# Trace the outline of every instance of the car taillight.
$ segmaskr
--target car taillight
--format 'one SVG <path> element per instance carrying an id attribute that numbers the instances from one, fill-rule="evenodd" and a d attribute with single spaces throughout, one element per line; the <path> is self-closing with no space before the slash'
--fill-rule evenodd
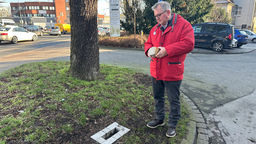
<path id="1" fill-rule="evenodd" d="M 51 32 L 51 29 L 50 30 Z"/>
<path id="2" fill-rule="evenodd" d="M 232 37 L 232 34 L 230 34 L 229 37 L 230 41 Z"/>
<path id="3" fill-rule="evenodd" d="M 8 35 L 8 33 L 1 33 L 1 35 Z"/>
<path id="4" fill-rule="evenodd" d="M 60 31 L 60 30 L 61 29 L 57 30 Z"/>

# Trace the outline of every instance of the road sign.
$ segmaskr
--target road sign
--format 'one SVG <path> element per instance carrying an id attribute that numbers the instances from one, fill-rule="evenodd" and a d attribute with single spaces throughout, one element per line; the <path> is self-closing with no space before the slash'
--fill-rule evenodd
<path id="1" fill-rule="evenodd" d="M 110 36 L 113 37 L 119 37 L 120 35 L 120 9 L 119 0 L 109 0 L 109 4 L 110 8 L 109 7 L 110 13 Z"/>

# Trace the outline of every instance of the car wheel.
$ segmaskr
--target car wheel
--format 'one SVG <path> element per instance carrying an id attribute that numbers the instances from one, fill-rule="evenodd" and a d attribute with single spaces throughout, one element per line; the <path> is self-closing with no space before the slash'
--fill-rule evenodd
<path id="1" fill-rule="evenodd" d="M 239 48 L 243 45 L 239 44 L 238 43 L 237 48 Z"/>
<path id="2" fill-rule="evenodd" d="M 11 43 L 16 44 L 18 42 L 18 38 L 14 36 L 12 39 Z"/>
<path id="3" fill-rule="evenodd" d="M 37 39 L 38 38 L 34 35 L 33 34 L 32 41 L 36 41 Z"/>
<path id="4" fill-rule="evenodd" d="M 252 39 L 252 42 L 255 43 L 256 43 L 256 38 Z"/>
<path id="5" fill-rule="evenodd" d="M 214 42 L 212 46 L 213 50 L 216 52 L 222 51 L 224 46 L 223 45 L 221 42 L 217 41 L 218 42 Z"/>
<path id="6" fill-rule="evenodd" d="M 41 36 L 43 36 L 44 35 L 42 31 L 40 35 Z"/>

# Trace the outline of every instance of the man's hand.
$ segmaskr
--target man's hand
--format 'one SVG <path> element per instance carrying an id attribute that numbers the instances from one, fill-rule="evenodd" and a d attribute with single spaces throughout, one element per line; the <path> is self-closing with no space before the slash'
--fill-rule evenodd
<path id="1" fill-rule="evenodd" d="M 166 57 L 164 56 L 168 55 L 166 50 L 165 47 L 158 47 L 160 50 L 156 55 L 155 57 L 159 58 Z"/>

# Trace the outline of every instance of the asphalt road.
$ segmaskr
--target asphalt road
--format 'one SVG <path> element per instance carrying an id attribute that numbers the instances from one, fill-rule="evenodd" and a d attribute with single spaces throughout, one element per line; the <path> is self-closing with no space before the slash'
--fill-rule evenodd
<path id="1" fill-rule="evenodd" d="M 211 144 L 220 144 L 224 143 L 231 144 L 255 144 L 256 138 L 256 89 L 256 44 L 250 43 L 240 48 L 228 49 L 220 53 L 212 52 L 214 51 L 208 49 L 196 48 L 189 54 L 187 56 L 185 63 L 185 68 L 184 79 L 180 90 L 191 99 L 201 111 L 209 127 L 209 131 L 208 131 Z M 47 36 L 39 37 L 38 41 L 34 42 L 30 41 L 24 42 L 18 42 L 18 44 L 10 44 L 8 43 L 0 44 L 0 73 L 11 68 L 27 63 L 40 61 L 53 60 L 61 61 L 65 60 L 68 61 L 70 53 L 70 35 L 64 35 L 60 36 Z M 149 58 L 145 57 L 143 50 L 125 49 L 119 49 L 107 47 L 100 47 L 100 63 L 130 68 L 142 73 L 149 74 Z"/>

